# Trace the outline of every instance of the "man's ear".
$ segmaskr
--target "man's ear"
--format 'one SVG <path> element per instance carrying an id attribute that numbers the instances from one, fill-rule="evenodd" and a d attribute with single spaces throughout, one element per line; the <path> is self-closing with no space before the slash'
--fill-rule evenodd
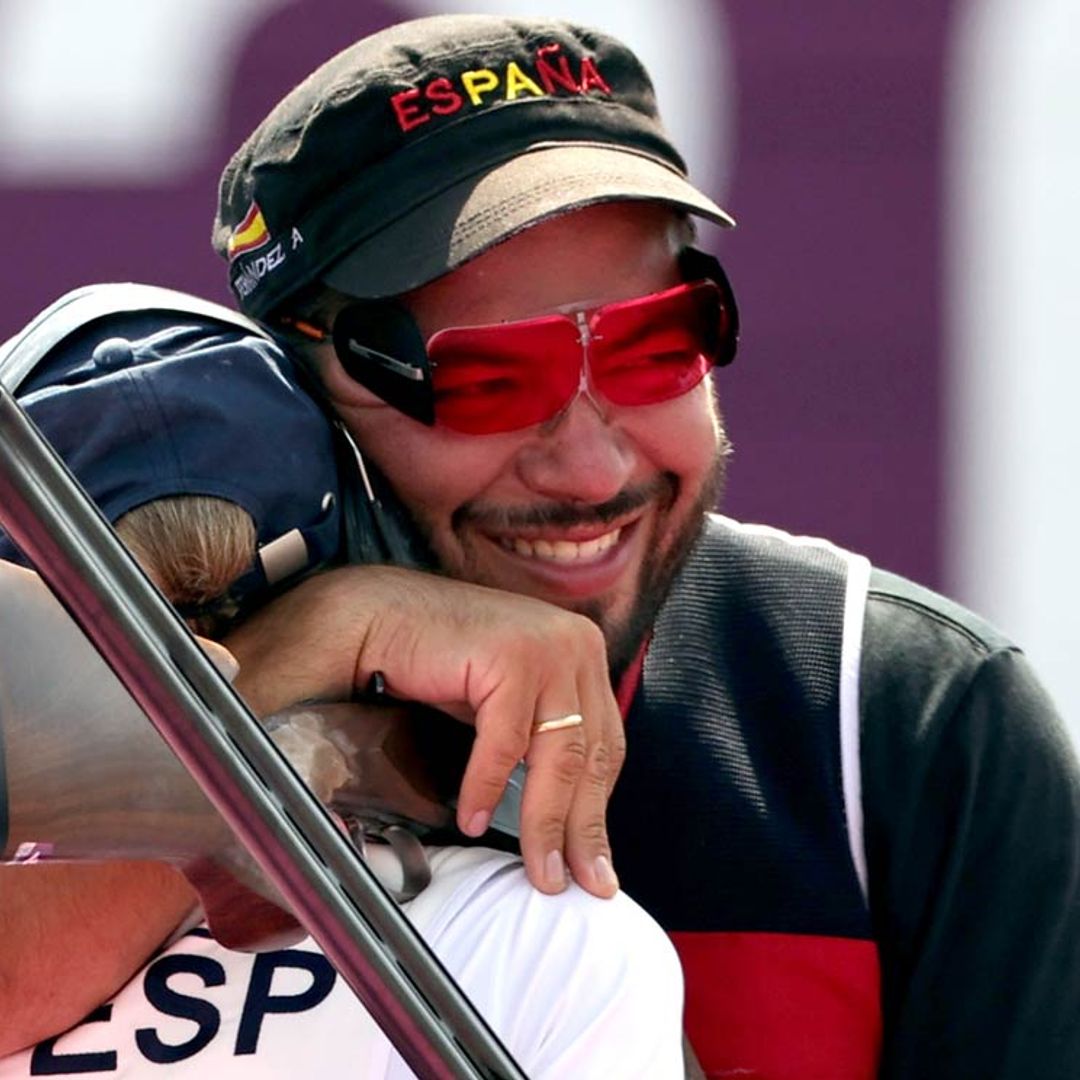
<path id="1" fill-rule="evenodd" d="M 217 642 L 207 638 L 196 635 L 196 639 L 208 657 L 222 675 L 231 683 L 235 678 L 239 670 L 239 663 L 233 654 L 224 646 Z"/>

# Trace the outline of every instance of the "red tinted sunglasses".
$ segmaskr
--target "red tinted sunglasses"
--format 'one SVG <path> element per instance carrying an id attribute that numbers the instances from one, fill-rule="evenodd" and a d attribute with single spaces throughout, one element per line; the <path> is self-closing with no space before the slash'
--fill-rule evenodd
<path id="1" fill-rule="evenodd" d="M 400 411 L 428 425 L 437 424 L 465 434 L 488 434 L 522 429 L 556 417 L 582 392 L 620 406 L 655 404 L 680 396 L 701 382 L 711 367 L 731 362 L 737 345 L 738 315 L 730 285 L 715 258 L 690 250 L 681 262 L 685 276 L 699 279 L 653 294 L 567 314 L 554 314 L 515 322 L 443 329 L 424 342 L 411 316 L 396 303 L 359 301 L 342 311 L 334 323 L 334 343 L 348 374 Z"/>

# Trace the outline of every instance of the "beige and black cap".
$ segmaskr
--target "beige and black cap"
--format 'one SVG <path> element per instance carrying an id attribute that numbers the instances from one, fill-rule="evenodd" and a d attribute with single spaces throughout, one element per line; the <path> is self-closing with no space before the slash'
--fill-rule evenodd
<path id="1" fill-rule="evenodd" d="M 554 20 L 470 16 L 441 16 L 403 23 L 360 41 L 323 65 L 279 103 L 230 161 L 222 177 L 213 243 L 229 263 L 230 284 L 243 310 L 264 319 L 299 289 L 321 280 L 346 293 L 363 298 L 394 296 L 432 280 L 542 219 L 589 204 L 619 200 L 658 200 L 726 226 L 734 223 L 728 214 L 687 180 L 685 165 L 660 121 L 650 77 L 632 51 L 605 33 Z"/>

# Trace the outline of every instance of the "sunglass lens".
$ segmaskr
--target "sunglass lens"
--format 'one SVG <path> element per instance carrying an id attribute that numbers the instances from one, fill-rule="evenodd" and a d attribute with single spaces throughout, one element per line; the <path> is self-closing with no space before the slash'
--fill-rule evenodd
<path id="1" fill-rule="evenodd" d="M 578 386 L 582 355 L 576 327 L 564 318 L 543 318 L 524 322 L 445 330 L 433 336 L 427 345 L 432 364 L 436 421 L 451 429 L 467 434 L 489 434 L 520 429 L 550 418 L 564 406 Z"/>
<path id="2" fill-rule="evenodd" d="M 600 393 L 617 405 L 641 405 L 661 402 L 682 395 L 698 384 L 716 361 L 718 337 L 723 334 L 724 315 L 719 291 L 711 281 L 677 287 L 657 295 L 608 307 L 597 316 L 593 329 L 592 379 Z"/>

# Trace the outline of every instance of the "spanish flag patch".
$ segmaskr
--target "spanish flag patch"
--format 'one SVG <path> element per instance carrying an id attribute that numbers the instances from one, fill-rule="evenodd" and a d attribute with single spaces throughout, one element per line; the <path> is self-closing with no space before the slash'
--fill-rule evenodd
<path id="1" fill-rule="evenodd" d="M 227 252 L 230 262 L 241 255 L 261 247 L 270 240 L 270 234 L 258 204 L 253 201 L 245 216 L 232 232 L 227 243 Z"/>

